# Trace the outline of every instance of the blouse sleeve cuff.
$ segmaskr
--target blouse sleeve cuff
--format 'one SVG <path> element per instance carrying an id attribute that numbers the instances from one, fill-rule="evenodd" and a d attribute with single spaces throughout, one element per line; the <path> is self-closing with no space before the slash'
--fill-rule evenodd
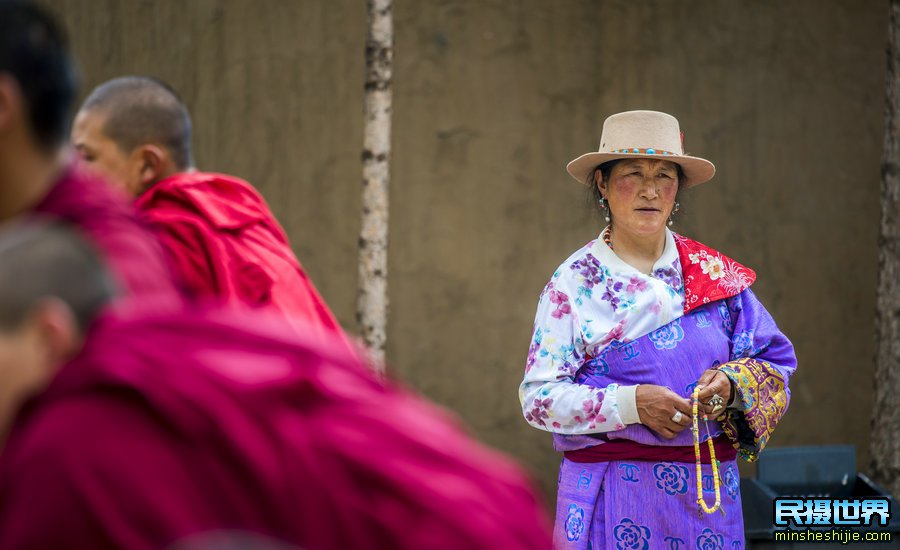
<path id="1" fill-rule="evenodd" d="M 616 399 L 618 407 L 618 412 L 623 423 L 627 425 L 640 423 L 640 419 L 637 408 L 636 401 L 636 390 L 638 385 L 630 386 L 618 386 L 616 393 Z"/>

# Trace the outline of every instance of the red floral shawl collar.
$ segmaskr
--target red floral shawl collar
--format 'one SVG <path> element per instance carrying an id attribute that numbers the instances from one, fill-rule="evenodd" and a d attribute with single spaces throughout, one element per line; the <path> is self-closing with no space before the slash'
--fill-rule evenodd
<path id="1" fill-rule="evenodd" d="M 756 278 L 755 272 L 717 251 L 689 238 L 673 233 L 675 243 L 681 265 L 684 284 L 684 314 L 700 306 L 718 300 L 732 297 L 749 288 Z"/>

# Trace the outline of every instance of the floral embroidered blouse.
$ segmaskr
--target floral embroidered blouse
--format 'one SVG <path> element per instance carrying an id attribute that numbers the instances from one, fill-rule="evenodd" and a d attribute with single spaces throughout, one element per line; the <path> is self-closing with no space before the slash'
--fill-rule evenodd
<path id="1" fill-rule="evenodd" d="M 690 433 L 683 432 L 670 441 L 641 425 L 634 398 L 637 385 L 649 382 L 664 385 L 688 397 L 703 369 L 714 368 L 726 374 L 735 389 L 735 399 L 713 423 L 708 438 L 725 432 L 742 459 L 756 461 L 787 408 L 790 400 L 789 379 L 797 365 L 793 346 L 749 288 L 756 273 L 710 247 L 666 230 L 664 252 L 647 275 L 620 260 L 599 238 L 575 253 L 559 267 L 541 294 L 520 397 L 526 420 L 534 427 L 554 433 L 554 446 L 564 453 L 619 438 L 647 445 L 690 445 Z"/>
<path id="2" fill-rule="evenodd" d="M 533 427 L 562 434 L 587 434 L 622 430 L 626 425 L 639 422 L 634 397 L 635 386 L 620 386 L 613 383 L 602 389 L 575 383 L 574 377 L 581 365 L 601 357 L 601 352 L 612 343 L 634 340 L 682 316 L 686 307 L 681 264 L 673 233 L 667 229 L 663 253 L 654 265 L 650 274 L 645 274 L 623 261 L 598 237 L 574 253 L 556 270 L 540 296 L 524 378 L 518 391 L 526 419 Z M 720 268 L 719 264 L 704 259 L 704 272 Z"/>

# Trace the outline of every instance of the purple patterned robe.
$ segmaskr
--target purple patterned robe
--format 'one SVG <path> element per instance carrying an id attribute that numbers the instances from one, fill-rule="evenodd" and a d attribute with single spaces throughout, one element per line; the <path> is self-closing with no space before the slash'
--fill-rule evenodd
<path id="1" fill-rule="evenodd" d="M 708 435 L 701 422 L 701 440 L 727 432 L 734 441 L 740 441 L 739 455 L 752 461 L 764 445 L 789 402 L 788 379 L 797 366 L 793 347 L 749 288 L 732 297 L 702 305 L 670 323 L 630 342 L 615 341 L 579 369 L 574 382 L 597 387 L 649 383 L 666 386 L 681 395 L 689 398 L 700 375 L 709 368 L 722 369 L 735 384 L 739 402 L 718 421 L 710 421 Z M 721 463 L 720 472 L 723 514 L 698 514 L 695 464 L 631 460 L 590 463 L 577 463 L 563 458 L 560 472 L 554 545 L 558 549 L 626 549 L 630 550 L 669 549 L 734 550 L 745 546 L 736 460 Z M 668 441 L 641 424 L 632 424 L 621 430 L 594 435 L 554 435 L 555 447 L 562 452 L 604 443 L 604 440 L 626 439 L 648 445 L 671 446 L 694 445 L 690 428 Z M 701 484 L 707 504 L 714 503 L 714 484 L 710 464 L 703 464 Z"/>

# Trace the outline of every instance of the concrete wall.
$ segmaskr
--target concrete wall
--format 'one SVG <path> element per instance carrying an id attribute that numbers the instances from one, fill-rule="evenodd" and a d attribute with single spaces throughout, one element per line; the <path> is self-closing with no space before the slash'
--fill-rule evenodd
<path id="1" fill-rule="evenodd" d="M 525 425 L 516 398 L 538 294 L 557 264 L 601 229 L 601 219 L 587 208 L 584 191 L 564 172 L 565 162 L 596 147 L 604 117 L 618 111 L 648 107 L 673 113 L 682 122 L 687 150 L 715 161 L 719 173 L 713 181 L 685 194 L 678 231 L 720 249 L 759 272 L 755 290 L 796 345 L 801 367 L 792 382 L 793 404 L 771 445 L 857 444 L 862 465 L 867 459 L 874 348 L 873 331 L 887 2 L 841 0 L 747 1 L 455 0 L 433 1 L 396 0 L 394 147 L 391 214 L 389 358 L 392 374 L 457 412 L 479 438 L 520 458 L 552 496 L 558 458 L 550 449 L 550 437 Z M 113 76 L 137 72 L 163 77 L 181 91 L 194 115 L 196 156 L 201 168 L 242 175 L 260 188 L 287 229 L 300 258 L 344 325 L 354 331 L 365 20 L 364 1 L 193 0 L 177 1 L 58 0 L 52 3 L 68 24 L 87 88 Z"/>

